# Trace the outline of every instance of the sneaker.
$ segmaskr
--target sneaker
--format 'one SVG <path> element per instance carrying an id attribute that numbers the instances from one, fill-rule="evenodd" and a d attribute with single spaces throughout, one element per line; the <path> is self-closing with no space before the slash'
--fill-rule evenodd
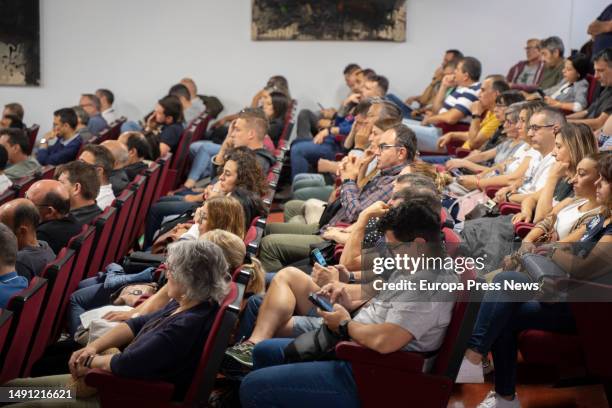
<path id="1" fill-rule="evenodd" d="M 484 383 L 484 377 L 482 363 L 475 364 L 470 361 L 465 357 L 464 357 L 461 365 L 455 383 Z"/>
<path id="2" fill-rule="evenodd" d="M 484 375 L 487 375 L 493 372 L 494 372 L 494 366 L 493 361 L 488 358 L 486 358 L 483 362 L 483 369 Z"/>
<path id="3" fill-rule="evenodd" d="M 252 354 L 255 344 L 247 341 L 239 343 L 231 347 L 226 350 L 225 354 L 230 357 L 242 364 L 251 368 L 253 367 L 253 363 Z"/>
<path id="4" fill-rule="evenodd" d="M 491 390 L 485 398 L 476 408 L 521 408 L 520 403 L 516 394 L 515 395 L 513 400 L 509 401 L 498 396 L 495 391 Z"/>

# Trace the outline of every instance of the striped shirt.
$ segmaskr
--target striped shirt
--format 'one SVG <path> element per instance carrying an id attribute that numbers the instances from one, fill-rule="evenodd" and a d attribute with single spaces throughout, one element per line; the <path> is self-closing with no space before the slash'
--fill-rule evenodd
<path id="1" fill-rule="evenodd" d="M 459 86 L 449 95 L 445 98 L 442 109 L 438 113 L 444 113 L 454 108 L 460 111 L 465 116 L 458 122 L 463 123 L 470 123 L 471 119 L 471 107 L 472 103 L 478 100 L 481 84 L 477 82 L 468 87 Z"/>

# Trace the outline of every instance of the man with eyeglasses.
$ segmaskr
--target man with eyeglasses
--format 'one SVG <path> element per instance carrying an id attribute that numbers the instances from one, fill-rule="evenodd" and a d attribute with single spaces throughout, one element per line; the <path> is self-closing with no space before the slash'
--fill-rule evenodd
<path id="1" fill-rule="evenodd" d="M 539 152 L 542 157 L 539 161 L 531 161 L 524 178 L 520 181 L 520 185 L 516 185 L 504 188 L 498 191 L 495 198 L 499 201 L 508 201 L 519 203 L 529 194 L 533 193 L 542 189 L 547 181 L 549 171 L 553 166 L 555 162 L 555 158 L 552 153 L 554 147 L 556 131 L 567 122 L 564 115 L 560 110 L 554 108 L 546 107 L 533 114 L 530 119 L 527 129 L 531 142 L 532 148 Z"/>
<path id="2" fill-rule="evenodd" d="M 16 262 L 16 268 L 17 274 L 31 280 L 34 276 L 38 276 L 43 271 L 47 264 L 55 259 L 55 254 L 46 241 L 39 241 L 37 238 L 36 230 L 40 221 L 40 215 L 35 205 L 27 199 L 23 198 L 19 198 L 8 202 L 0 207 L 0 221 L 11 229 L 17 238 L 18 250 Z"/>
<path id="3" fill-rule="evenodd" d="M 540 41 L 541 40 L 532 38 L 527 41 L 525 48 L 526 56 L 526 60 L 521 61 L 511 67 L 506 77 L 508 82 L 512 88 L 528 91 L 532 91 L 536 89 L 541 80 L 544 67 L 544 63 L 541 58 Z"/>
<path id="4" fill-rule="evenodd" d="M 95 135 L 99 135 L 101 131 L 108 127 L 108 123 L 106 121 L 102 116 L 100 112 L 101 105 L 100 100 L 97 95 L 91 94 L 82 94 L 78 105 L 89 115 L 89 120 L 87 126 L 90 131 Z"/>
<path id="5" fill-rule="evenodd" d="M 310 252 L 310 244 L 322 243 L 323 239 L 318 233 L 326 228 L 340 222 L 351 223 L 356 221 L 360 213 L 376 201 L 386 202 L 391 198 L 393 187 L 393 182 L 402 169 L 409 163 L 413 161 L 416 154 L 416 136 L 409 128 L 401 123 L 381 134 L 378 146 L 375 152 L 379 173 L 360 189 L 357 184 L 357 180 L 359 173 L 359 164 L 354 156 L 348 157 L 341 165 L 339 171 L 342 182 L 339 199 L 341 207 L 325 226 L 320 229 L 318 224 L 273 223 L 268 226 L 268 235 L 262 240 L 259 258 L 267 271 L 276 271 L 289 264 L 308 257 Z"/>
<path id="6" fill-rule="evenodd" d="M 57 165 L 69 162 L 75 159 L 82 143 L 82 138 L 76 133 L 77 124 L 78 120 L 75 111 L 71 108 L 63 108 L 54 112 L 53 129 L 45 134 L 40 141 L 36 157 L 38 161 L 41 165 Z M 55 143 L 51 144 L 52 140 Z"/>
<path id="7" fill-rule="evenodd" d="M 26 192 L 26 198 L 30 200 L 37 208 L 40 215 L 41 222 L 35 231 L 38 239 L 47 242 L 56 254 L 64 247 L 68 245 L 69 240 L 80 232 L 82 227 L 77 220 L 70 212 L 70 200 L 68 192 L 62 183 L 56 180 L 40 180 L 32 185 Z"/>

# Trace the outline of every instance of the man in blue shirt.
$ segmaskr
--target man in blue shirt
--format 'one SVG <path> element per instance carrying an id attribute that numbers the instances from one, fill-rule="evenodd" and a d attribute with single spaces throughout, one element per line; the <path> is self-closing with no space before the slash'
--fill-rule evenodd
<path id="1" fill-rule="evenodd" d="M 5 225 L 0 222 L 0 248 L 3 248 L 0 252 L 0 308 L 5 308 L 10 298 L 14 295 L 28 286 L 27 278 L 17 275 L 15 266 L 17 257 L 17 241 L 16 237 L 10 229 Z"/>
<path id="2" fill-rule="evenodd" d="M 77 121 L 77 116 L 74 110 L 70 108 L 63 108 L 54 112 L 53 126 L 53 130 L 49 132 L 40 140 L 39 149 L 36 155 L 38 162 L 42 165 L 57 165 L 66 163 L 75 160 L 81 145 L 82 141 L 81 137 L 76 133 Z M 56 139 L 55 143 L 49 147 L 49 141 Z"/>
<path id="3" fill-rule="evenodd" d="M 87 124 L 88 129 L 95 135 L 99 135 L 101 131 L 108 127 L 106 120 L 101 116 L 100 109 L 101 105 L 100 100 L 96 95 L 92 94 L 82 94 L 79 102 L 79 106 L 89 115 L 89 120 Z"/>

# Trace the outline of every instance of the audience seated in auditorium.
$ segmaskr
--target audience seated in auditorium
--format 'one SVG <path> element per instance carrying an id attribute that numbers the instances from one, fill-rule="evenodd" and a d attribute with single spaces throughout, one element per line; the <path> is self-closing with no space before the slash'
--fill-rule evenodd
<path id="1" fill-rule="evenodd" d="M 433 111 L 438 113 L 425 116 L 421 122 L 410 119 L 403 120 L 416 134 L 419 150 L 433 152 L 438 151 L 437 142 L 442 133 L 441 129 L 431 125 L 444 124 L 453 125 L 459 123 L 470 124 L 471 105 L 477 100 L 480 87 L 481 64 L 475 57 L 465 57 L 459 61 L 453 75 L 448 75 L 443 78 L 441 85 L 434 99 L 433 106 Z M 447 95 L 447 90 L 451 87 L 457 87 L 454 91 Z M 442 106 L 438 111 L 437 106 Z"/>
<path id="2" fill-rule="evenodd" d="M 159 147 L 161 156 L 165 156 L 169 152 L 174 152 L 178 145 L 183 131 L 183 120 L 181 103 L 177 97 L 168 95 L 158 101 L 152 114 L 148 117 L 145 129 L 145 133 L 154 133 L 159 135 L 160 141 Z"/>
<path id="3" fill-rule="evenodd" d="M 0 118 L 0 128 L 12 128 L 16 129 L 27 130 L 26 126 L 23 122 L 24 110 L 21 104 L 17 103 L 10 103 L 5 105 L 2 114 L 2 118 Z"/>
<path id="4" fill-rule="evenodd" d="M 86 375 L 90 369 L 101 369 L 120 377 L 153 381 L 157 380 L 171 382 L 175 387 L 172 399 L 183 400 L 197 368 L 203 348 L 220 305 L 229 292 L 227 277 L 228 264 L 220 247 L 210 242 L 197 240 L 177 243 L 170 246 L 166 271 L 168 296 L 173 300 L 158 312 L 134 318 L 120 324 L 72 355 L 68 363 L 70 374 L 37 378 L 17 379 L 7 382 L 5 386 L 63 386 Z M 98 405 L 97 397 L 93 396 L 76 402 Z"/>
<path id="5" fill-rule="evenodd" d="M 479 407 L 517 408 L 521 406 L 516 393 L 516 380 L 518 336 L 523 330 L 534 329 L 560 333 L 575 333 L 576 326 L 569 302 L 551 302 L 541 301 L 528 293 L 513 294 L 506 291 L 487 291 L 474 327 L 460 372 L 464 377 L 473 381 L 482 381 L 482 361 L 491 351 L 495 368 L 495 387 L 485 398 Z M 612 262 L 610 258 L 609 244 L 612 240 L 612 227 L 610 223 L 610 205 L 611 201 L 610 184 L 612 180 L 612 154 L 603 152 L 598 161 L 597 200 L 600 205 L 607 207 L 606 213 L 598 215 L 593 221 L 584 227 L 575 242 L 592 244 L 587 246 L 583 245 L 551 246 L 535 248 L 527 252 L 536 251 L 540 254 L 549 258 L 572 278 L 586 281 L 597 282 L 599 277 L 603 281 L 609 280 L 610 266 Z M 495 276 L 493 282 L 504 286 L 504 281 L 529 282 L 528 274 L 515 271 L 505 271 Z M 555 290 L 552 286 L 549 291 Z"/>
<path id="6" fill-rule="evenodd" d="M 17 238 L 9 228 L 0 222 L 0 247 L 3 249 L 0 252 L 0 308 L 5 308 L 10 298 L 28 286 L 28 281 L 25 277 L 17 275 L 16 268 L 17 255 L 18 251 Z"/>
<path id="7" fill-rule="evenodd" d="M 223 166 L 227 152 L 236 147 L 246 147 L 254 152 L 264 175 L 266 174 L 275 161 L 273 154 L 265 148 L 263 143 L 268 129 L 268 121 L 262 109 L 247 108 L 240 112 L 230 126 L 227 136 L 221 145 L 216 144 L 208 140 L 192 143 L 189 149 L 193 160 L 192 166 L 189 172 L 188 177 L 184 184 L 188 188 L 193 188 L 198 180 L 209 177 L 214 176 L 216 168 Z"/>
<path id="8" fill-rule="evenodd" d="M 337 113 L 337 110 L 333 108 L 321 108 L 317 113 L 307 109 L 303 109 L 298 113 L 297 122 L 297 130 L 296 137 L 299 139 L 310 139 L 322 129 L 332 126 L 333 120 Z M 346 85 L 350 89 L 352 94 L 360 93 L 362 84 L 359 74 L 362 71 L 359 65 L 351 63 L 344 68 L 343 73 Z"/>
<path id="9" fill-rule="evenodd" d="M 78 160 L 89 164 L 95 167 L 100 184 L 99 191 L 95 201 L 100 208 L 102 210 L 111 205 L 115 198 L 112 185 L 109 179 L 110 174 L 113 168 L 114 160 L 110 151 L 103 146 L 90 144 L 92 145 L 86 145 Z"/>
<path id="10" fill-rule="evenodd" d="M 183 124 L 185 128 L 194 120 L 198 117 L 204 112 L 203 105 L 193 105 L 191 95 L 186 85 L 178 83 L 172 86 L 167 94 L 178 98 L 181 104 L 183 117 Z"/>
<path id="11" fill-rule="evenodd" d="M 49 131 L 45 135 L 40 141 L 36 157 L 41 166 L 49 164 L 54 165 L 63 164 L 75 160 L 82 143 L 81 137 L 76 133 L 77 121 L 77 116 L 75 112 L 72 108 L 63 108 L 54 112 L 53 125 L 53 130 Z M 52 140 L 55 144 L 48 145 Z"/>
<path id="12" fill-rule="evenodd" d="M 116 121 L 119 117 L 115 111 L 113 106 L 114 102 L 114 94 L 110 90 L 106 89 L 99 89 L 94 93 L 98 98 L 100 102 L 100 107 L 101 115 L 108 125 L 109 125 Z"/>
<path id="13" fill-rule="evenodd" d="M 26 198 L 34 204 L 39 212 L 41 221 L 36 230 L 36 235 L 39 240 L 47 242 L 53 251 L 57 254 L 64 247 L 66 247 L 71 238 L 78 234 L 81 230 L 81 225 L 74 216 L 70 212 L 70 199 L 69 194 L 65 186 L 57 180 L 39 180 L 32 185 L 26 193 Z"/>
<path id="14" fill-rule="evenodd" d="M 72 109 L 74 110 L 77 116 L 77 123 L 76 132 L 80 137 L 83 143 L 89 143 L 95 136 L 88 127 L 89 120 L 89 116 L 83 108 L 79 106 L 74 106 Z"/>
<path id="15" fill-rule="evenodd" d="M 9 166 L 4 170 L 4 174 L 13 182 L 23 177 L 29 176 L 36 173 L 42 168 L 34 157 L 27 155 L 31 148 L 27 134 L 24 130 L 4 128 L 0 130 L 0 145 L 4 146 L 8 154 L 8 162 Z"/>
<path id="16" fill-rule="evenodd" d="M 95 166 L 77 160 L 58 167 L 55 177 L 58 181 L 62 183 L 69 193 L 70 203 L 70 213 L 77 221 L 81 225 L 88 224 L 97 216 L 102 212 L 96 202 L 96 198 L 99 194 L 100 184 L 98 173 Z"/>
<path id="17" fill-rule="evenodd" d="M 404 125 L 397 125 L 381 135 L 376 151 L 377 165 L 379 173 L 361 189 L 357 184 L 360 169 L 357 158 L 353 156 L 344 161 L 339 170 L 342 183 L 339 196 L 340 206 L 327 225 L 334 225 L 340 222 L 351 223 L 356 220 L 360 212 L 376 201 L 386 201 L 391 197 L 394 180 L 404 166 L 414 159 L 416 152 L 416 142 L 414 133 Z M 263 238 L 260 251 L 260 259 L 266 271 L 277 271 L 284 266 L 308 256 L 310 252 L 309 245 L 319 243 L 324 240 L 320 235 L 313 235 L 320 231 L 318 223 L 308 224 L 272 223 L 267 226 L 268 235 Z"/>
<path id="18" fill-rule="evenodd" d="M 606 48 L 593 57 L 595 74 L 595 79 L 600 83 L 600 91 L 588 108 L 579 112 L 569 115 L 568 119 L 573 122 L 585 123 L 591 127 L 591 129 L 596 130 L 602 127 L 612 112 L 612 48 Z"/>
<path id="19" fill-rule="evenodd" d="M 372 299 L 370 304 L 363 306 L 362 285 L 346 285 L 332 283 L 320 289 L 320 295 L 329 297 L 334 306 L 331 312 L 316 310 L 329 330 L 339 335 L 341 339 L 351 340 L 365 347 L 384 354 L 401 350 L 423 352 L 436 351 L 440 346 L 451 318 L 454 302 L 449 300 L 444 302 L 433 302 L 430 297 L 420 299 L 408 291 L 388 292 L 383 291 Z M 292 405 L 296 401 L 305 399 L 314 404 L 353 406 L 358 407 L 360 403 L 350 363 L 339 360 L 284 364 L 283 348 L 293 341 L 289 339 L 268 339 L 257 344 L 252 351 L 253 371 L 243 379 L 240 390 L 241 402 L 244 407 L 279 405 Z M 421 254 L 424 242 L 440 243 L 440 207 L 437 198 L 426 200 L 413 200 L 389 211 L 380 223 L 389 243 L 405 243 L 402 250 L 410 254 Z M 457 280 L 457 274 L 446 270 L 435 271 L 419 271 L 450 282 Z M 401 271 L 391 271 L 390 281 L 401 279 Z M 432 248 L 424 248 L 432 257 L 436 251 Z M 390 301 L 394 313 L 388 313 L 388 307 Z M 358 312 L 352 318 L 350 312 Z"/>
<path id="20" fill-rule="evenodd" d="M 589 87 L 589 83 L 586 78 L 589 72 L 591 64 L 588 58 L 583 54 L 578 53 L 569 57 L 565 60 L 563 71 L 563 81 L 556 87 L 551 88 L 545 91 L 546 95 L 544 99 L 548 105 L 567 111 L 574 112 L 578 112 L 582 111 L 588 107 L 587 96 Z"/>
<path id="21" fill-rule="evenodd" d="M 127 163 L 123 168 L 130 182 L 139 174 L 148 168 L 147 162 L 152 160 L 151 148 L 144 135 L 139 132 L 125 132 L 117 139 L 127 148 L 128 156 Z"/>
<path id="22" fill-rule="evenodd" d="M 8 190 L 13 184 L 11 180 L 5 173 L 5 169 L 7 168 L 8 164 L 9 157 L 6 148 L 2 145 L 0 145 L 0 194 L 2 194 Z"/>
<path id="23" fill-rule="evenodd" d="M 471 109 L 472 120 L 468 131 L 460 131 L 448 132 L 438 140 L 438 146 L 443 147 L 452 141 L 459 140 L 464 142 L 462 147 L 470 150 L 479 148 L 487 142 L 493 135 L 500 125 L 500 124 L 494 112 L 496 101 L 501 93 L 510 89 L 505 81 L 497 79 L 498 75 L 490 75 L 483 80 L 478 100 L 472 104 Z"/>
<path id="24" fill-rule="evenodd" d="M 11 229 L 17 238 L 18 249 L 16 264 L 16 270 L 19 275 L 25 277 L 28 281 L 42 272 L 47 264 L 55 259 L 55 254 L 47 242 L 43 241 L 37 239 L 37 228 L 40 222 L 40 215 L 35 205 L 27 199 L 23 198 L 17 198 L 5 204 L 0 207 L 0 221 Z"/>
<path id="25" fill-rule="evenodd" d="M 87 125 L 89 130 L 95 135 L 99 135 L 102 130 L 108 127 L 108 123 L 102 116 L 100 113 L 101 106 L 100 99 L 94 94 L 82 94 L 79 102 L 79 106 L 85 110 L 89 117 L 89 120 Z"/>
<path id="26" fill-rule="evenodd" d="M 277 145 L 284 129 L 285 125 L 285 118 L 290 101 L 282 92 L 272 92 L 266 94 L 262 101 L 262 109 L 269 123 L 267 134 L 275 145 Z"/>
<path id="27" fill-rule="evenodd" d="M 185 199 L 179 195 L 164 197 L 150 207 L 145 227 L 145 233 L 144 248 L 150 248 L 153 242 L 154 235 L 162 224 L 164 217 L 174 215 L 179 215 L 192 210 L 200 206 L 202 201 L 214 196 L 232 193 L 236 188 L 241 187 L 255 194 L 260 197 L 264 195 L 267 190 L 264 174 L 255 153 L 245 146 L 231 149 L 226 156 L 225 162 L 216 182 L 209 184 L 203 194 L 194 195 L 194 199 L 189 198 Z"/>
<path id="28" fill-rule="evenodd" d="M 526 60 L 520 61 L 510 68 L 506 78 L 511 87 L 515 89 L 521 89 L 527 91 L 533 91 L 538 88 L 541 81 L 544 70 L 544 62 L 541 56 L 541 43 L 539 39 L 528 39 L 525 48 Z"/>
<path id="29" fill-rule="evenodd" d="M 122 191 L 126 188 L 130 181 L 124 167 L 128 164 L 129 154 L 127 148 L 124 144 L 117 140 L 108 140 L 101 143 L 100 146 L 107 148 L 113 157 L 114 163 L 113 168 L 110 173 L 109 180 L 112 186 L 114 195 L 119 196 Z"/>

